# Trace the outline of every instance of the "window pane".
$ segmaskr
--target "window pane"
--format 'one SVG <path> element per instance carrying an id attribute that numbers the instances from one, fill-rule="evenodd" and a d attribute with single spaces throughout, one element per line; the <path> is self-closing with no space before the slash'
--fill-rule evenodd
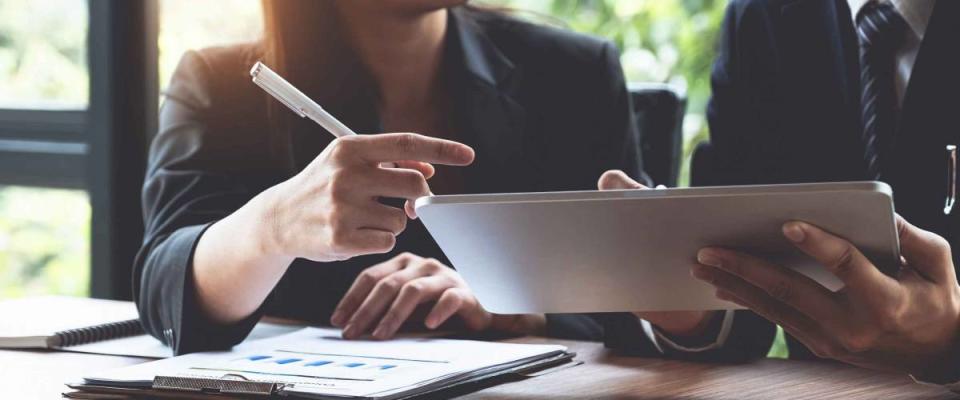
<path id="1" fill-rule="evenodd" d="M 83 296 L 88 295 L 90 272 L 90 205 L 86 192 L 74 190 L 46 189 L 9 186 L 0 186 L 0 299 L 45 294 L 57 294 Z"/>
<path id="2" fill-rule="evenodd" d="M 88 27 L 88 9 L 86 0 L 1 0 L 0 5 L 0 83 L 0 108 L 39 109 L 85 109 L 88 101 L 89 83 L 86 59 L 86 39 Z"/>
<path id="3" fill-rule="evenodd" d="M 253 41 L 259 38 L 262 32 L 261 9 L 259 0 L 230 0 L 208 1 L 184 0 L 160 0 L 159 55 L 160 87 L 165 88 L 180 59 L 185 51 L 199 49 L 211 46 Z"/>

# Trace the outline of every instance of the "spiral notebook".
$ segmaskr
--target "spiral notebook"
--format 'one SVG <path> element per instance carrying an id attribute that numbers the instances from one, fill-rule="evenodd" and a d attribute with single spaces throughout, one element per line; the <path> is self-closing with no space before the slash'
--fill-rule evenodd
<path id="1" fill-rule="evenodd" d="M 142 336 L 144 332 L 139 322 L 137 310 L 131 302 L 54 296 L 8 300 L 0 302 L 0 344 L 0 348 L 36 348 L 59 349 L 75 348 L 109 340 Z M 154 342 L 163 347 L 157 340 L 150 338 Z M 169 356 L 169 350 L 165 350 L 165 356 Z"/>
<path id="2" fill-rule="evenodd" d="M 64 351 L 111 355 L 130 356 L 159 359 L 172 357 L 172 349 L 150 335 L 145 334 L 139 322 L 136 306 L 131 302 L 72 297 L 49 296 L 0 301 L 0 349 L 52 349 Z M 279 336 L 302 328 L 295 325 L 269 323 L 260 321 L 248 336 L 249 340 Z"/>
<path id="3" fill-rule="evenodd" d="M 67 297 L 52 296 L 10 300 L 0 302 L 0 315 L 4 316 L 0 322 L 0 348 L 62 348 L 112 339 L 139 335 L 143 333 L 135 306 L 129 302 Z"/>

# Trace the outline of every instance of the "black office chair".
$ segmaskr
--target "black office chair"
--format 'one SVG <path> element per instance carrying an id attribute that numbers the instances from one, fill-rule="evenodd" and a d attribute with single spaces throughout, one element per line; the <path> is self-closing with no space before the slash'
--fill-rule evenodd
<path id="1" fill-rule="evenodd" d="M 682 129 L 686 106 L 686 98 L 684 93 L 668 85 L 644 83 L 633 83 L 628 85 L 636 117 L 637 125 L 641 135 L 641 152 L 644 170 L 656 183 L 671 186 L 677 185 L 682 157 L 682 144 L 683 140 Z"/>

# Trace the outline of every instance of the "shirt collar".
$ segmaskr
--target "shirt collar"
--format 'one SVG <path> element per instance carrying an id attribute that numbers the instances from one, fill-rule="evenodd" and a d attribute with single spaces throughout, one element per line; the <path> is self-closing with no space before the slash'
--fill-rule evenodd
<path id="1" fill-rule="evenodd" d="M 911 28 L 918 38 L 922 40 L 930 20 L 936 0 L 847 0 L 855 26 L 857 17 L 860 11 L 864 6 L 873 1 L 887 2 L 892 4 Z"/>

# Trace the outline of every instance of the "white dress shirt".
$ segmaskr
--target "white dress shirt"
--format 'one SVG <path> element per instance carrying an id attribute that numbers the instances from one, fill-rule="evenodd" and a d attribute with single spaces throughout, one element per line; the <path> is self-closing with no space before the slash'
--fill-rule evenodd
<path id="1" fill-rule="evenodd" d="M 893 5 L 909 26 L 908 34 L 901 48 L 897 51 L 896 60 L 897 65 L 895 79 L 895 84 L 898 100 L 902 104 L 909 82 L 912 70 L 914 65 L 935 4 L 937 0 L 847 0 L 851 11 L 851 17 L 856 28 L 857 17 L 864 6 L 874 1 L 889 3 Z"/>

